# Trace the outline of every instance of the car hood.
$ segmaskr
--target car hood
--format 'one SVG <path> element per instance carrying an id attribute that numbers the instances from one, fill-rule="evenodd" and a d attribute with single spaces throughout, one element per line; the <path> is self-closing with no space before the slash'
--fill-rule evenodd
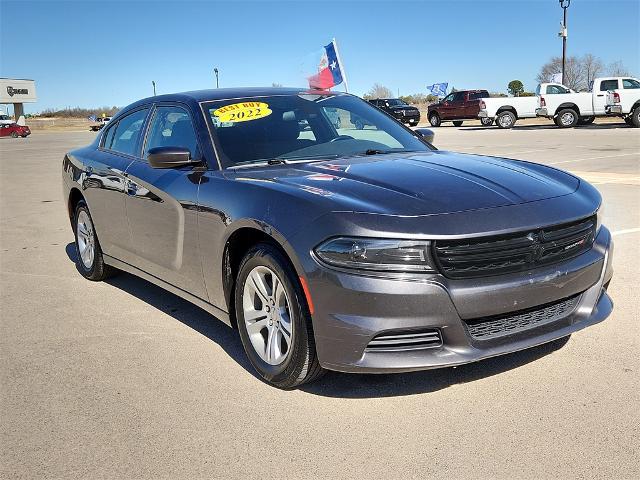
<path id="1" fill-rule="evenodd" d="M 331 210 L 394 215 L 432 215 L 521 204 L 571 194 L 579 187 L 579 179 L 569 174 L 549 167 L 520 161 L 439 151 L 432 152 L 376 155 L 318 162 L 236 170 L 234 174 L 237 180 L 258 182 L 263 186 L 293 191 L 308 198 L 313 195 L 331 204 Z"/>

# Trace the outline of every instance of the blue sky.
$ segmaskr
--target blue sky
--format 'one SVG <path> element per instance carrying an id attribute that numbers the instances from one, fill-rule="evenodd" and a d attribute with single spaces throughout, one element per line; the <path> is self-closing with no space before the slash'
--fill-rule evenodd
<path id="1" fill-rule="evenodd" d="M 323 1 L 136 1 L 60 1 L 0 0 L 0 77 L 35 78 L 39 103 L 25 105 L 27 112 L 70 106 L 95 107 L 105 105 L 122 106 L 152 94 L 151 79 L 156 81 L 159 94 L 214 86 L 213 67 L 220 68 L 220 86 L 261 86 L 274 82 L 289 86 L 305 86 L 300 64 L 335 36 L 338 40 L 351 92 L 361 95 L 376 81 L 401 94 L 424 92 L 427 84 L 445 81 L 457 88 L 483 88 L 503 92 L 511 79 L 521 79 L 528 90 L 534 90 L 537 70 L 549 57 L 561 54 L 561 40 L 557 37 L 562 13 L 557 0 Z M 589 52 L 601 57 L 606 64 L 620 59 L 633 74 L 640 75 L 640 0 L 573 0 L 569 12 L 568 54 L 577 56 Z"/>

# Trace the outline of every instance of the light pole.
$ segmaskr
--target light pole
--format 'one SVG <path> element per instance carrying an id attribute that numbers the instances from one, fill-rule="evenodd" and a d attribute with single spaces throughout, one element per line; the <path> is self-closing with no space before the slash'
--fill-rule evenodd
<path id="1" fill-rule="evenodd" d="M 152 80 L 153 92 L 154 96 L 156 96 L 156 85 L 155 81 Z"/>
<path id="2" fill-rule="evenodd" d="M 571 0 L 559 0 L 560 5 L 563 10 L 563 25 L 560 34 L 563 40 L 562 66 L 562 84 L 565 85 L 565 78 L 566 56 L 567 28 L 567 10 L 570 6 Z"/>
<path id="3" fill-rule="evenodd" d="M 217 68 L 218 67 L 214 68 L 214 72 L 216 79 L 216 88 L 219 88 L 219 80 L 218 78 L 219 72 Z"/>

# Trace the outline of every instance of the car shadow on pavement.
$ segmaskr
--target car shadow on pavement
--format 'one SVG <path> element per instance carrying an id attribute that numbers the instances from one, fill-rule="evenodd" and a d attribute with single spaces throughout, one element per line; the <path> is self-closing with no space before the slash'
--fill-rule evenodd
<path id="1" fill-rule="evenodd" d="M 496 375 L 522 366 L 546 356 L 563 347 L 568 342 L 569 336 L 559 340 L 518 352 L 488 359 L 466 365 L 407 373 L 385 374 L 349 374 L 337 372 L 329 372 L 322 378 L 314 383 L 301 386 L 299 390 L 315 395 L 338 398 L 373 398 L 411 395 L 429 393 L 444 389 L 453 385 L 467 383 Z M 141 278 L 125 272 L 121 272 L 105 282 L 134 296 L 179 321 L 217 344 L 236 362 L 255 378 L 261 380 L 253 369 L 247 358 L 237 332 L 209 313 L 193 304 Z M 65 249 L 67 256 L 72 262 L 76 263 L 76 249 L 74 243 L 69 243 Z"/>
<path id="2" fill-rule="evenodd" d="M 329 372 L 321 380 L 309 385 L 304 385 L 299 389 L 315 395 L 338 398 L 351 398 L 356 399 L 404 396 L 436 392 L 454 385 L 467 383 L 479 380 L 506 372 L 528 364 L 550 354 L 566 345 L 570 337 L 564 337 L 556 341 L 521 351 L 455 367 L 450 367 L 407 373 L 385 374 L 347 374 L 335 372 Z"/>
<path id="3" fill-rule="evenodd" d="M 579 125 L 573 128 L 581 130 L 606 130 L 624 128 L 632 128 L 623 122 L 621 123 L 613 123 L 599 124 Z M 517 131 L 540 130 L 553 129 L 570 131 L 572 129 L 561 129 L 551 122 L 550 124 L 534 125 L 516 125 L 511 128 L 511 130 Z M 459 127 L 461 131 L 496 130 L 502 130 L 497 126 L 494 125 L 490 126 Z"/>
<path id="4" fill-rule="evenodd" d="M 159 287 L 137 276 L 121 271 L 119 274 L 106 280 L 105 283 L 122 290 L 170 316 L 216 343 L 237 363 L 255 377 L 259 378 L 253 369 L 246 356 L 237 332 L 216 318 L 208 312 L 182 298 Z M 76 262 L 76 249 L 74 243 L 69 243 L 65 249 L 70 261 Z"/>

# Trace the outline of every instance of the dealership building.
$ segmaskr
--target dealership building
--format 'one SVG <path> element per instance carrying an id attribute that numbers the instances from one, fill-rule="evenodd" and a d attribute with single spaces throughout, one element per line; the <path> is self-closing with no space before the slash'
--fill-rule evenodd
<path id="1" fill-rule="evenodd" d="M 13 105 L 14 119 L 19 120 L 24 114 L 24 103 L 32 103 L 37 101 L 35 84 L 35 80 L 25 79 L 0 78 L 0 105 Z"/>

